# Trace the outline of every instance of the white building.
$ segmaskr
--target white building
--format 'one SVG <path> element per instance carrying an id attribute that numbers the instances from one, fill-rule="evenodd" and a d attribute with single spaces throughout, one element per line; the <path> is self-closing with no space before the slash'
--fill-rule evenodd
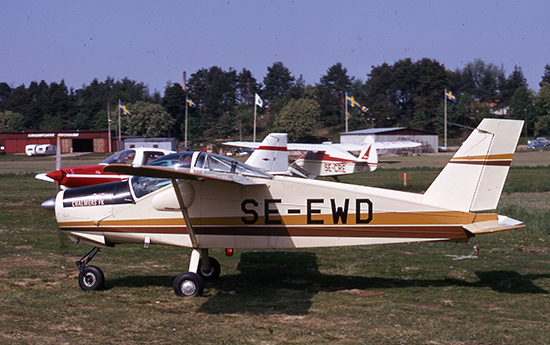
<path id="1" fill-rule="evenodd" d="M 179 142 L 176 138 L 170 137 L 163 137 L 159 138 L 127 138 L 123 139 L 122 149 L 141 148 L 156 148 L 168 150 L 173 151 L 177 151 Z"/>
<path id="2" fill-rule="evenodd" d="M 380 153 L 397 153 L 395 151 L 399 152 L 422 153 L 433 153 L 438 152 L 438 137 L 437 133 L 405 127 L 396 127 L 392 128 L 374 128 L 340 133 L 340 143 L 352 143 L 361 144 L 364 142 L 365 138 L 371 136 L 375 142 L 400 141 L 409 141 L 418 142 L 422 144 L 421 146 L 415 148 L 394 150 L 391 152 L 384 152 L 380 149 Z"/>

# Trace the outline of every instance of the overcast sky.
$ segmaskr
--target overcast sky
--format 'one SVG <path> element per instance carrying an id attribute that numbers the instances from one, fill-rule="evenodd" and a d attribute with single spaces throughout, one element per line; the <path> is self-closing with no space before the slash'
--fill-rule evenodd
<path id="1" fill-rule="evenodd" d="M 0 11 L 0 81 L 15 87 L 35 81 L 58 82 L 64 79 L 67 86 L 79 89 L 96 78 L 102 81 L 109 77 L 120 79 L 125 77 L 148 85 L 151 92 L 156 90 L 162 93 L 168 81 L 181 83 L 183 70 L 189 75 L 202 68 L 218 66 L 224 69 L 249 69 L 260 83 L 274 62 L 281 61 L 297 77 L 302 75 L 307 84 L 316 84 L 332 65 L 341 62 L 351 76 L 365 81 L 372 67 L 409 57 L 416 61 L 424 57 L 435 59 L 453 71 L 478 58 L 503 68 L 508 77 L 516 65 L 521 67 L 530 87 L 538 91 L 545 64 L 550 64 L 550 1 L 412 1 L 395 0 L 373 1 L 306 1 L 302 0 L 252 1 L 137 1 L 76 1 L 4 1 Z"/>

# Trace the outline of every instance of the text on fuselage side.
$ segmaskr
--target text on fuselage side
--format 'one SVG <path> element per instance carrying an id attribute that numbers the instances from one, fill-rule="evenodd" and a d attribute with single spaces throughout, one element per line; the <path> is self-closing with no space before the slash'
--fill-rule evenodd
<path id="1" fill-rule="evenodd" d="M 373 205 L 370 199 L 355 199 L 355 224 L 367 224 L 372 221 L 373 213 Z M 321 207 L 325 206 L 325 199 L 306 199 L 306 224 L 325 224 L 325 220 L 320 218 L 321 212 Z M 264 199 L 264 205 L 263 209 L 264 219 L 264 224 L 282 224 L 282 219 L 276 204 L 282 204 L 282 199 Z M 254 199 L 244 199 L 241 204 L 241 210 L 246 215 L 240 218 L 244 224 L 256 224 L 260 219 L 258 210 L 259 208 L 259 202 Z M 350 199 L 344 199 L 342 204 L 338 205 L 335 199 L 330 199 L 331 212 L 333 224 L 348 224 L 348 218 Z M 290 208 L 286 210 L 288 214 L 301 214 L 302 210 L 299 208 Z"/>

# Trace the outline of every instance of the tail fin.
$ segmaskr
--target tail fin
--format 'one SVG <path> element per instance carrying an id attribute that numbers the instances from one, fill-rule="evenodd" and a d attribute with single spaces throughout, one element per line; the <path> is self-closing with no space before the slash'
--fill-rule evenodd
<path id="1" fill-rule="evenodd" d="M 270 133 L 254 151 L 245 163 L 251 166 L 276 174 L 285 173 L 288 169 L 287 133 Z"/>
<path id="2" fill-rule="evenodd" d="M 423 197 L 423 202 L 465 212 L 488 210 L 492 210 L 497 207 L 524 121 L 510 120 L 484 119 L 466 140 L 425 193 Z"/>
<path id="3" fill-rule="evenodd" d="M 367 136 L 363 144 L 363 147 L 359 155 L 359 161 L 366 162 L 371 171 L 376 170 L 378 163 L 378 155 L 377 150 L 374 144 L 374 140 L 372 136 Z"/>

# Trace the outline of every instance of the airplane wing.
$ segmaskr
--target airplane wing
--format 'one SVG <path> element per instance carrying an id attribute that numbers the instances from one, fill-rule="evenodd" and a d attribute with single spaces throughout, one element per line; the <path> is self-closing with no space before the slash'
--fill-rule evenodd
<path id="1" fill-rule="evenodd" d="M 330 147 L 346 151 L 360 151 L 364 148 L 364 144 L 348 143 L 335 143 L 337 144 L 329 143 L 314 144 L 310 143 L 287 143 L 287 151 L 314 151 L 318 152 L 323 151 L 327 151 Z M 410 141 L 393 141 L 387 142 L 375 142 L 373 146 L 377 149 L 389 149 L 412 148 L 421 146 L 421 143 Z M 225 142 L 222 144 L 237 147 L 243 147 L 257 149 L 262 144 L 259 142 L 252 142 L 235 141 L 231 142 Z"/>
<path id="2" fill-rule="evenodd" d="M 421 146 L 422 144 L 418 142 L 410 141 L 392 141 L 390 142 L 375 142 L 374 144 L 376 149 L 393 149 L 408 148 L 412 148 Z"/>
<path id="3" fill-rule="evenodd" d="M 256 149 L 260 146 L 261 142 L 251 142 L 237 141 L 233 141 L 231 142 L 224 142 L 221 144 L 225 145 L 238 147 L 242 147 Z"/>
<path id="4" fill-rule="evenodd" d="M 365 147 L 364 144 L 349 143 L 331 144 L 317 144 L 295 143 L 288 143 L 287 146 L 289 151 L 326 151 L 330 147 L 338 149 L 345 151 L 361 151 Z M 422 144 L 417 142 L 409 141 L 395 141 L 389 142 L 375 142 L 373 146 L 377 149 L 391 149 L 412 148 L 421 146 Z"/>
<path id="5" fill-rule="evenodd" d="M 186 179 L 203 181 L 206 180 L 213 180 L 237 183 L 241 185 L 261 185 L 264 183 L 259 183 L 241 175 L 229 173 L 220 173 L 208 171 L 197 173 L 193 173 L 186 171 L 177 170 L 159 167 L 149 166 L 137 166 L 122 164 L 109 164 L 102 169 L 106 172 L 112 172 L 127 175 L 174 179 Z"/>
<path id="6" fill-rule="evenodd" d="M 325 151 L 331 146 L 335 144 L 318 144 L 298 143 L 288 143 L 286 148 L 290 151 Z"/>

